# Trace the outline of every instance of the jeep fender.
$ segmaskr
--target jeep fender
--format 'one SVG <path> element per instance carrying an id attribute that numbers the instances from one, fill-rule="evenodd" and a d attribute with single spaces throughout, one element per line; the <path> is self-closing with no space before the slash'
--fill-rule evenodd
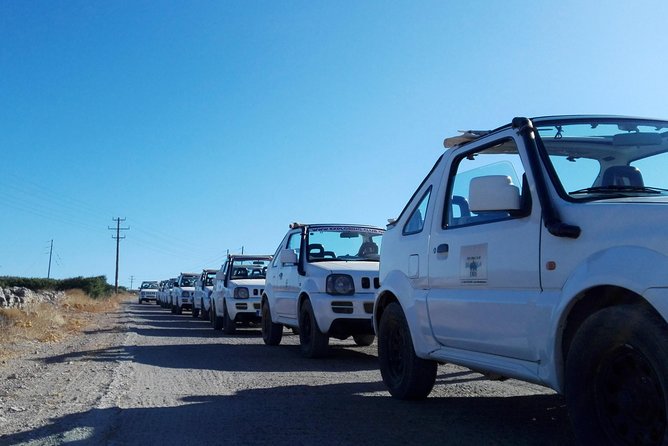
<path id="1" fill-rule="evenodd" d="M 315 280 L 308 278 L 304 283 L 299 293 L 297 305 L 297 321 L 299 321 L 299 317 L 303 301 L 307 299 L 311 301 L 311 304 L 318 327 L 323 333 L 328 333 L 332 322 L 332 318 L 328 313 L 330 298 L 335 296 L 325 295 L 324 290 L 320 290 Z"/>
<path id="2" fill-rule="evenodd" d="M 427 305 L 428 290 L 422 289 L 414 289 L 410 281 L 402 272 L 395 270 L 390 272 L 382 279 L 375 303 L 373 317 L 374 329 L 378 334 L 378 326 L 381 310 L 392 296 L 400 303 L 407 320 L 415 352 L 420 358 L 429 358 L 429 354 L 442 346 L 435 339 L 432 332 Z"/>
<path id="3" fill-rule="evenodd" d="M 563 389 L 563 370 L 564 364 L 562 346 L 564 331 L 570 311 L 581 298 L 586 290 L 601 286 L 612 286 L 627 290 L 641 297 L 666 319 L 668 307 L 668 291 L 665 287 L 665 276 L 668 269 L 668 257 L 650 249 L 634 246 L 616 246 L 593 254 L 580 264 L 566 281 L 560 295 L 560 301 L 555 307 L 550 334 L 553 333 L 551 351 L 546 352 L 548 359 L 545 364 L 554 364 L 553 370 L 541 370 L 540 375 L 549 382 L 558 384 L 557 389 Z M 545 376 L 556 372 L 556 376 Z"/>

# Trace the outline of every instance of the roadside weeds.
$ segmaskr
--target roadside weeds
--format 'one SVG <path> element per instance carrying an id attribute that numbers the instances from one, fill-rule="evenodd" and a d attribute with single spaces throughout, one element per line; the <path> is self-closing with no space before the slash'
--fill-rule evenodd
<path id="1" fill-rule="evenodd" d="M 48 342 L 58 342 L 69 336 L 82 332 L 90 323 L 94 314 L 105 313 L 115 310 L 121 302 L 135 297 L 130 294 L 119 294 L 108 297 L 93 299 L 81 290 L 68 290 L 64 298 L 56 302 L 45 302 L 20 308 L 0 308 L 0 333 L 2 337 L 2 349 L 0 349 L 0 359 L 12 356 L 11 348 L 27 341 Z"/>

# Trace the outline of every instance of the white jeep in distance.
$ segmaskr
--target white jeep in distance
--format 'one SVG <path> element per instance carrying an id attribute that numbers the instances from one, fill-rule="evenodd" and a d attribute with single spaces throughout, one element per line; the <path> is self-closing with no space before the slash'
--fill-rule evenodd
<path id="1" fill-rule="evenodd" d="M 222 329 L 225 334 L 234 334 L 238 323 L 259 323 L 261 319 L 260 304 L 265 285 L 265 280 L 267 268 L 272 258 L 270 255 L 230 255 L 225 263 L 216 275 L 216 281 L 214 290 L 211 296 L 212 304 L 212 316 L 213 328 L 217 330 Z"/>
<path id="2" fill-rule="evenodd" d="M 141 304 L 145 301 L 147 302 L 152 301 L 156 301 L 157 299 L 158 285 L 158 281 L 143 281 L 140 286 L 139 290 L 138 303 Z"/>
<path id="3" fill-rule="evenodd" d="M 489 132 L 471 132 L 446 142 L 446 150 L 396 220 L 391 222 L 384 237 L 380 269 L 381 286 L 374 305 L 374 322 L 378 338 L 378 354 L 383 380 L 393 396 L 404 399 L 426 398 L 434 385 L 438 363 L 455 363 L 492 376 L 515 378 L 546 386 L 564 394 L 578 441 L 587 445 L 668 445 L 668 121 L 602 116 L 569 116 L 528 119 L 516 118 L 510 124 Z"/>
<path id="4" fill-rule="evenodd" d="M 173 288 L 176 278 L 171 278 L 164 281 L 161 290 L 159 291 L 158 298 L 160 302 L 161 307 L 166 308 L 170 308 L 170 310 L 172 306 L 171 299 L 171 292 Z"/>
<path id="5" fill-rule="evenodd" d="M 192 315 L 193 318 L 201 317 L 202 319 L 209 320 L 210 302 L 210 297 L 213 290 L 215 277 L 217 270 L 213 269 L 204 269 L 198 278 L 195 284 L 195 288 L 193 300 Z"/>
<path id="6" fill-rule="evenodd" d="M 183 310 L 192 310 L 192 300 L 194 296 L 194 289 L 195 283 L 198 277 L 197 273 L 181 273 L 178 277 L 171 291 L 172 301 L 172 313 L 181 315 Z"/>
<path id="7" fill-rule="evenodd" d="M 374 295 L 379 286 L 378 275 L 380 245 L 384 230 L 373 226 L 320 224 L 314 225 L 295 224 L 290 225 L 290 229 L 280 244 L 268 270 L 265 291 L 262 301 L 262 332 L 264 342 L 268 345 L 277 345 L 281 342 L 283 326 L 288 326 L 299 332 L 302 355 L 309 357 L 320 357 L 326 355 L 330 337 L 345 339 L 352 336 L 356 344 L 362 346 L 370 345 L 375 338 L 371 319 Z"/>

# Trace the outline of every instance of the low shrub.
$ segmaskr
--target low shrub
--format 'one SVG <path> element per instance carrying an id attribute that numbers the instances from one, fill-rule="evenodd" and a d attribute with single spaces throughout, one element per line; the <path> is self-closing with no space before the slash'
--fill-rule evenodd
<path id="1" fill-rule="evenodd" d="M 107 283 L 106 276 L 84 277 L 77 277 L 59 280 L 55 279 L 13 277 L 5 276 L 0 278 L 0 287 L 10 287 L 15 286 L 28 288 L 34 291 L 45 290 L 65 291 L 75 289 L 83 290 L 86 294 L 93 298 L 97 298 L 111 295 L 115 288 Z"/>

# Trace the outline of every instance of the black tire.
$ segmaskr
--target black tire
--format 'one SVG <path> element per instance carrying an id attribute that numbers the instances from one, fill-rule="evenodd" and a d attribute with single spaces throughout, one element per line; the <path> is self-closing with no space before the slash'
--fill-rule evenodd
<path id="1" fill-rule="evenodd" d="M 622 305 L 603 309 L 590 316 L 577 331 L 567 355 L 565 369 L 565 396 L 575 434 L 580 443 L 590 445 L 668 445 L 667 415 L 668 411 L 668 324 L 649 309 L 636 305 Z"/>
<path id="2" fill-rule="evenodd" d="M 371 345 L 374 341 L 375 339 L 375 335 L 353 335 L 353 339 L 357 346 L 367 346 Z"/>
<path id="3" fill-rule="evenodd" d="M 208 320 L 209 318 L 208 313 L 205 309 L 203 302 L 203 300 L 201 300 L 200 303 L 201 311 L 200 309 L 199 317 L 203 320 Z"/>
<path id="4" fill-rule="evenodd" d="M 194 307 L 194 303 L 192 309 L 192 314 L 191 314 L 193 318 L 198 318 L 200 313 L 200 310 Z"/>
<path id="5" fill-rule="evenodd" d="M 139 300 L 138 298 L 138 303 L 141 305 L 143 301 L 142 301 L 141 297 Z"/>
<path id="6" fill-rule="evenodd" d="M 175 314 L 180 315 L 183 313 L 183 308 L 177 304 L 175 307 Z"/>
<path id="7" fill-rule="evenodd" d="M 213 329 L 216 330 L 221 330 L 223 327 L 223 318 L 218 316 L 216 310 L 215 305 L 212 305 L 212 321 Z"/>
<path id="8" fill-rule="evenodd" d="M 283 326 L 272 322 L 270 309 L 267 302 L 263 302 L 261 310 L 262 318 L 262 335 L 264 343 L 272 346 L 279 345 L 282 339 L 283 331 Z"/>
<path id="9" fill-rule="evenodd" d="M 171 313 L 173 314 L 177 314 L 176 311 L 176 307 L 175 305 L 171 305 Z"/>
<path id="10" fill-rule="evenodd" d="M 378 341 L 378 354 L 382 378 L 390 393 L 393 397 L 404 400 L 424 399 L 428 396 L 434 385 L 436 377 L 438 364 L 434 361 L 419 358 L 415 353 L 409 328 L 403 310 L 398 303 L 394 302 L 389 304 L 383 313 L 379 324 Z"/>
<path id="11" fill-rule="evenodd" d="M 229 314 L 226 307 L 226 303 L 224 300 L 223 305 L 223 326 L 222 328 L 224 333 L 228 335 L 233 335 L 236 331 L 236 323 L 232 320 L 230 319 Z"/>
<path id="12" fill-rule="evenodd" d="M 328 351 L 329 336 L 321 332 L 317 324 L 310 300 L 305 300 L 300 309 L 299 318 L 299 336 L 302 355 L 308 358 L 319 358 L 325 356 Z"/>

